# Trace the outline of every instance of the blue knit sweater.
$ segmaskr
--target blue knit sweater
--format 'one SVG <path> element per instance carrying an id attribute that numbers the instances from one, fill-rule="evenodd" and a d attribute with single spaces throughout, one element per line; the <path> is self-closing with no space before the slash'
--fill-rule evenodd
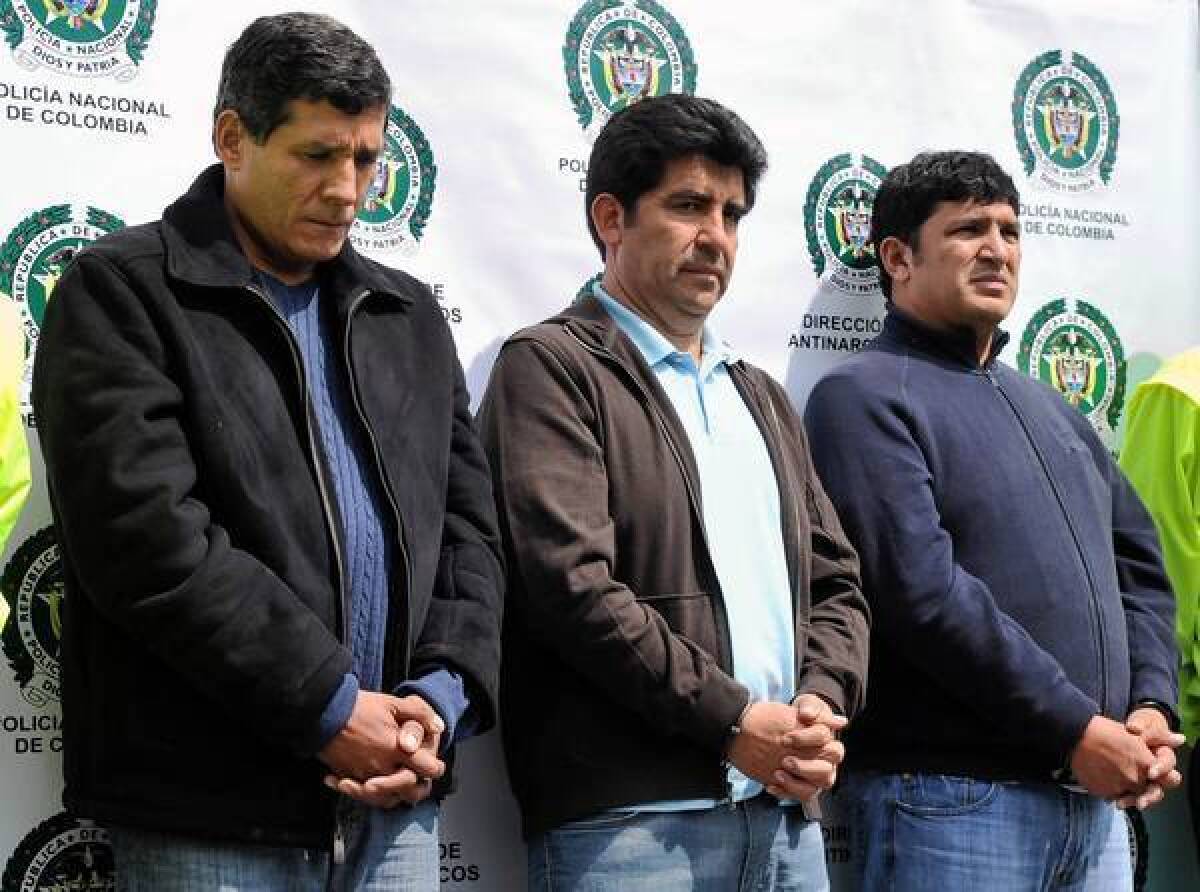
<path id="1" fill-rule="evenodd" d="M 291 286 L 262 273 L 268 291 L 292 331 L 301 353 L 325 462 L 333 481 L 339 510 L 349 592 L 348 640 L 352 651 L 352 669 L 326 707 L 320 722 L 319 747 L 323 747 L 349 720 L 359 689 L 378 690 L 381 685 L 388 614 L 389 584 L 395 538 L 386 519 L 388 510 L 382 483 L 372 465 L 366 436 L 356 418 L 348 381 L 337 359 L 337 346 L 318 298 L 319 288 L 313 281 Z M 448 728 L 442 740 L 447 744 L 468 734 L 470 723 L 461 721 L 469 706 L 462 677 L 444 667 L 400 686 L 396 694 L 418 693 L 441 715 Z"/>

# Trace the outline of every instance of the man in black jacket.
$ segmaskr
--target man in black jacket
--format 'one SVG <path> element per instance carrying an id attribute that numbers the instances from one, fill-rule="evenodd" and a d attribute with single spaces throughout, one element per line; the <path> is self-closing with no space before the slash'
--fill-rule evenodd
<path id="1" fill-rule="evenodd" d="M 499 355 L 481 412 L 481 428 L 493 468 L 510 573 L 510 606 L 505 620 L 504 733 L 509 769 L 529 840 L 530 889 L 785 890 L 813 892 L 829 888 L 814 796 L 832 783 L 843 751 L 832 735 L 856 714 L 863 696 L 868 621 L 854 554 L 812 468 L 802 427 L 782 388 L 717 337 L 707 320 L 733 274 L 740 220 L 750 210 L 767 157 L 759 140 L 740 118 L 712 100 L 673 95 L 641 101 L 613 117 L 597 138 L 589 161 L 586 209 L 590 232 L 604 260 L 604 275 L 564 312 L 509 339 Z"/>
<path id="2" fill-rule="evenodd" d="M 357 255 L 346 239 L 381 156 L 391 84 L 371 47 L 326 16 L 291 14 L 255 20 L 227 52 L 214 117 L 213 141 L 219 160 L 155 223 L 118 232 L 82 253 L 61 279 L 43 327 L 33 389 L 68 592 L 62 645 L 66 804 L 72 812 L 110 824 L 119 884 L 126 889 L 436 888 L 438 878 L 436 787 L 453 740 L 486 729 L 494 719 L 502 574 L 487 467 L 473 431 L 462 373 L 440 311 L 425 285 Z"/>

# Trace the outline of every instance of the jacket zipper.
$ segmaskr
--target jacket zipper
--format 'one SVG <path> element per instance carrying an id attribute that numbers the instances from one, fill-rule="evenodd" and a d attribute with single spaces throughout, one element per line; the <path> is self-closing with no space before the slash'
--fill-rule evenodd
<path id="1" fill-rule="evenodd" d="M 359 291 L 352 299 L 347 314 L 343 346 L 343 358 L 348 375 L 352 399 L 357 415 L 365 430 L 380 481 L 393 514 L 396 530 L 396 535 L 404 570 L 402 594 L 404 602 L 404 626 L 400 633 L 401 658 L 399 677 L 407 678 L 410 659 L 411 599 L 408 592 L 411 576 L 410 554 L 407 548 L 401 516 L 374 431 L 361 404 L 357 377 L 351 361 L 351 324 L 356 311 L 369 294 L 367 290 Z"/>
<path id="2" fill-rule="evenodd" d="M 300 384 L 309 456 L 312 461 L 322 505 L 325 522 L 333 547 L 337 580 L 338 602 L 337 632 L 340 642 L 346 643 L 346 619 L 348 614 L 344 581 L 344 562 L 319 454 L 313 432 L 312 413 L 306 376 L 297 345 L 286 321 L 266 295 L 253 286 L 244 286 L 265 305 L 272 318 L 284 335 L 292 357 L 294 370 Z"/>
<path id="3" fill-rule="evenodd" d="M 341 820 L 340 809 L 335 810 L 335 821 L 332 852 L 332 863 L 335 865 L 341 865 L 345 863 L 345 836 Z"/>
<path id="4" fill-rule="evenodd" d="M 661 410 L 649 392 L 620 358 L 610 351 L 587 344 L 568 326 L 564 327 L 582 347 L 597 356 L 615 365 L 633 385 L 654 414 L 657 423 L 679 467 L 691 505 L 700 526 L 701 536 L 708 554 L 712 554 L 705 527 L 698 497 L 684 461 L 662 415 Z M 729 631 L 727 607 L 722 592 L 717 599 L 720 613 L 721 633 L 725 644 L 732 657 L 732 647 Z M 722 787 L 724 795 L 718 799 L 718 805 L 732 805 L 732 789 L 727 770 L 722 770 Z"/>
<path id="5" fill-rule="evenodd" d="M 1057 483 L 1049 471 L 1045 458 L 1030 433 L 1022 416 L 990 370 L 985 368 L 979 372 L 992 384 L 994 390 L 998 392 L 1018 423 L 1038 461 L 1059 506 L 1072 539 L 1088 585 L 1089 597 L 1088 601 L 1089 613 L 1096 633 L 1098 673 L 1101 706 L 1105 713 L 1109 712 L 1106 646 L 1104 629 L 1097 601 L 1095 583 L 1076 529 Z"/>
<path id="6" fill-rule="evenodd" d="M 286 321 L 266 295 L 253 286 L 245 286 L 267 309 L 271 317 L 283 333 L 292 357 L 294 370 L 300 383 L 302 405 L 304 410 L 305 428 L 309 454 L 317 481 L 325 522 L 333 547 L 337 580 L 337 635 L 342 644 L 347 644 L 347 627 L 348 608 L 346 601 L 345 583 L 340 541 L 337 533 L 323 471 L 313 432 L 312 413 L 306 375 L 295 339 Z M 334 809 L 333 862 L 340 865 L 345 859 L 345 840 L 339 810 L 335 801 Z"/>

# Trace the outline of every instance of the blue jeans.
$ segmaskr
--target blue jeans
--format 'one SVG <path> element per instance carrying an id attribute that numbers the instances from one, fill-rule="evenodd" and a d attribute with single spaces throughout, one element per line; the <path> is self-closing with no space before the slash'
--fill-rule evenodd
<path id="1" fill-rule="evenodd" d="M 934 774 L 893 774 L 856 772 L 845 774 L 837 797 L 854 837 L 853 863 L 861 890 L 904 892 L 948 892 L 952 890 L 987 892 L 1132 892 L 1132 866 L 1127 824 L 1122 813 L 1106 801 L 1050 783 L 1002 783 Z"/>
<path id="2" fill-rule="evenodd" d="M 816 822 L 806 820 L 800 808 L 781 808 L 773 798 L 762 795 L 741 803 L 694 811 L 656 812 L 616 811 L 569 823 L 529 840 L 529 890 L 539 892 L 627 892 L 634 889 L 655 892 L 824 892 L 829 889 L 821 828 Z"/>
<path id="3" fill-rule="evenodd" d="M 329 851 L 208 841 L 202 838 L 115 827 L 110 830 L 118 892 L 345 892 L 425 892 L 439 888 L 438 807 L 428 800 L 415 807 L 384 810 L 363 807 L 343 800 L 338 808 L 345 838 L 345 862 L 332 865 Z"/>

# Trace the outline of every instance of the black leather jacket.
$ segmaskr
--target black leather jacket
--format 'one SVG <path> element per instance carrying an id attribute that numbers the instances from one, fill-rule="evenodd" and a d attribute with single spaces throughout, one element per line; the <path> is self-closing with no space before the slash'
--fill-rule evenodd
<path id="1" fill-rule="evenodd" d="M 218 165 L 207 170 L 159 222 L 114 233 L 83 251 L 60 280 L 41 333 L 32 393 L 62 551 L 66 599 L 62 656 L 66 806 L 76 814 L 114 823 L 283 844 L 328 845 L 334 808 L 313 752 L 319 716 L 351 664 L 344 633 L 346 587 L 332 484 L 322 465 L 298 347 L 235 243 L 222 203 L 223 171 Z M 320 268 L 321 298 L 332 315 L 359 417 L 384 478 L 398 536 L 384 668 L 388 688 L 438 662 L 464 674 L 484 729 L 494 720 L 502 573 L 488 471 L 469 414 L 468 397 L 451 337 L 429 289 L 410 277 L 360 257 L 347 243 L 338 258 Z"/>

